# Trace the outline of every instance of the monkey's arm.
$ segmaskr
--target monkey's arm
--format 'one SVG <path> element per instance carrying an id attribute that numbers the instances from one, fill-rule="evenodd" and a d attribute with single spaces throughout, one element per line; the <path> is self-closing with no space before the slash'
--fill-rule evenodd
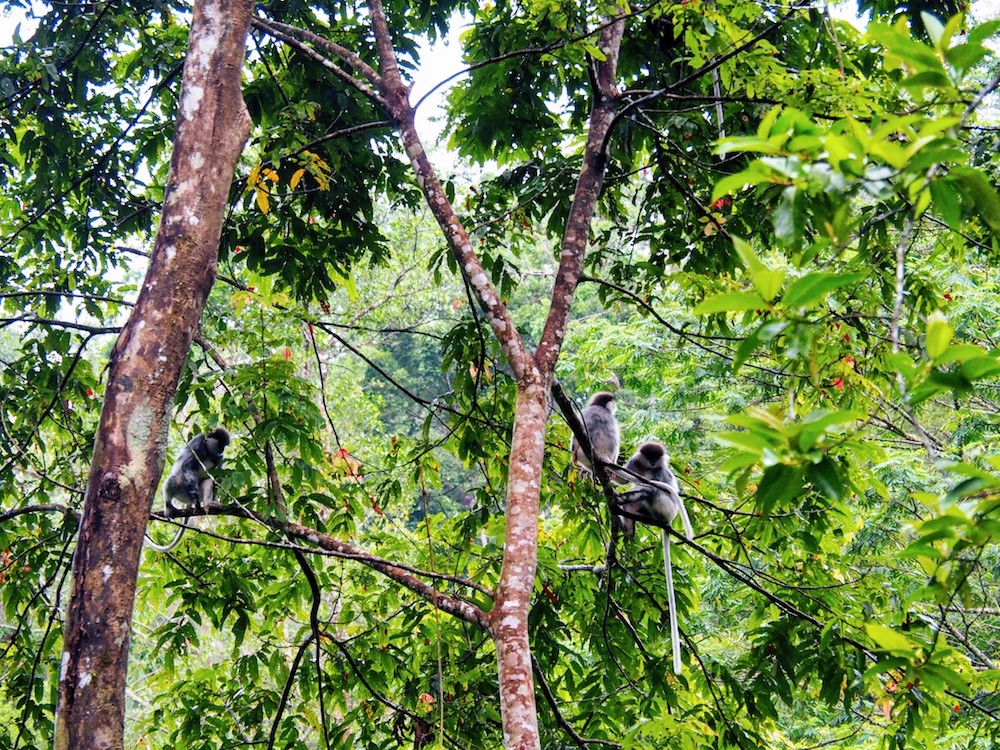
<path id="1" fill-rule="evenodd" d="M 650 506 L 656 491 L 649 488 L 632 489 L 616 496 L 615 512 L 628 518 L 645 522 L 649 520 L 660 521 L 652 512 Z"/>
<path id="2" fill-rule="evenodd" d="M 185 492 L 191 503 L 197 507 L 201 507 L 201 494 L 199 486 L 199 473 L 196 468 L 185 472 Z"/>
<path id="3" fill-rule="evenodd" d="M 613 510 L 617 515 L 663 529 L 670 529 L 677 510 L 669 519 L 662 517 L 653 507 L 656 502 L 656 495 L 661 493 L 650 487 L 630 490 L 619 494 Z M 685 533 L 689 528 L 689 521 L 685 525 Z M 681 511 L 686 518 L 686 511 Z M 686 532 L 687 538 L 692 538 L 693 534 L 689 537 Z M 682 502 L 679 508 L 683 508 Z"/>
<path id="4" fill-rule="evenodd" d="M 206 441 L 206 454 L 203 460 L 204 465 L 206 469 L 217 469 L 221 467 L 223 460 L 223 453 L 224 449 L 217 439 L 211 438 Z"/>
<path id="5" fill-rule="evenodd" d="M 658 489 L 669 494 L 678 494 L 678 488 L 671 484 L 651 479 L 621 466 L 614 464 L 604 464 L 605 469 L 610 473 L 615 474 L 626 482 L 643 485 L 649 487 Z"/>

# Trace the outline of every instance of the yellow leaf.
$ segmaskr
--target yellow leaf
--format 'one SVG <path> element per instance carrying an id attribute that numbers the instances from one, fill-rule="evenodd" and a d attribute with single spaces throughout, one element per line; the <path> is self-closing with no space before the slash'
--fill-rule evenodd
<path id="1" fill-rule="evenodd" d="M 303 176 L 305 172 L 305 168 L 301 168 L 292 175 L 289 184 L 290 189 L 294 190 Z"/>
<path id="2" fill-rule="evenodd" d="M 269 211 L 269 202 L 267 190 L 257 188 L 256 193 L 256 203 L 263 214 L 267 214 Z"/>
<path id="3" fill-rule="evenodd" d="M 247 185 L 249 189 L 255 186 L 259 180 L 260 164 L 252 169 L 248 175 L 247 180 Z"/>

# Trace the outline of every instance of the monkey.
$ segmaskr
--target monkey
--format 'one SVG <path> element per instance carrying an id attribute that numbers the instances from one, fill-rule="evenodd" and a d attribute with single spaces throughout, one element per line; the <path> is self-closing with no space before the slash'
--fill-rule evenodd
<path id="1" fill-rule="evenodd" d="M 207 472 L 221 466 L 224 451 L 230 442 L 230 434 L 226 429 L 220 426 L 208 432 L 198 435 L 186 444 L 172 466 L 163 490 L 166 516 L 172 517 L 178 509 L 173 502 L 175 498 L 184 504 L 193 505 L 200 509 L 205 509 L 214 496 L 214 480 Z M 170 551 L 180 543 L 187 526 L 186 516 L 182 526 L 178 527 L 174 537 L 168 544 L 161 546 L 149 539 L 150 546 L 157 551 Z"/>
<path id="2" fill-rule="evenodd" d="M 642 477 L 636 482 L 647 486 L 626 491 L 619 496 L 618 508 L 631 514 L 644 515 L 670 525 L 679 513 L 681 517 L 685 536 L 689 540 L 693 538 L 693 533 L 688 515 L 679 491 L 677 480 L 671 468 L 663 446 L 655 442 L 645 442 L 631 457 L 625 467 L 626 472 Z M 682 669 L 677 612 L 670 553 L 670 537 L 668 529 L 662 528 L 662 537 L 665 573 L 668 595 L 668 610 L 674 674 L 680 674 Z M 628 537 L 634 536 L 635 519 L 622 517 L 622 527 Z"/>
<path id="3" fill-rule="evenodd" d="M 582 411 L 582 421 L 596 459 L 605 464 L 617 464 L 620 447 L 620 436 L 618 424 L 615 416 L 616 410 L 615 395 L 609 392 L 604 391 L 593 394 Z M 573 463 L 585 471 L 593 473 L 591 460 L 574 436 L 571 442 L 571 452 Z M 624 483 L 618 479 L 619 484 Z"/>

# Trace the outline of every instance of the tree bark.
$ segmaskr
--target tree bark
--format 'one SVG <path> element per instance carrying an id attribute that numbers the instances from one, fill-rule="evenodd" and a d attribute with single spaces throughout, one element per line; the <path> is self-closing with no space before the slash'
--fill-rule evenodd
<path id="1" fill-rule="evenodd" d="M 512 446 L 509 460 L 506 520 L 503 562 L 494 608 L 491 613 L 491 630 L 497 650 L 498 675 L 504 746 L 509 750 L 533 750 L 540 747 L 528 623 L 537 566 L 538 522 L 541 477 L 549 403 L 550 375 L 541 382 L 518 385 Z"/>
<path id="2" fill-rule="evenodd" d="M 109 381 L 97 434 L 73 564 L 73 587 L 67 609 L 55 735 L 56 750 L 123 748 L 125 680 L 138 566 L 150 507 L 162 472 L 172 402 L 187 353 L 216 275 L 219 238 L 236 163 L 249 133 L 250 119 L 241 95 L 241 75 L 253 2 L 249 0 L 201 0 L 195 3 L 165 199 L 150 266 L 134 310 L 111 353 Z"/>

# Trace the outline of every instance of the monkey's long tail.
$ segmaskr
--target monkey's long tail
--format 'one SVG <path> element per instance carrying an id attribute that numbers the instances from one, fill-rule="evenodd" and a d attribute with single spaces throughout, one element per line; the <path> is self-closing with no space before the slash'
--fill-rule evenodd
<path id="1" fill-rule="evenodd" d="M 681 517 L 685 538 L 689 540 L 694 540 L 693 530 L 683 499 L 678 493 L 674 498 L 676 502 L 676 507 Z"/>
<path id="2" fill-rule="evenodd" d="M 682 671 L 682 666 L 677 611 L 670 553 L 670 538 L 668 529 L 663 529 L 662 534 L 665 574 L 668 593 L 668 605 L 669 621 L 672 650 L 673 670 L 678 676 Z"/>
<path id="3" fill-rule="evenodd" d="M 149 547 L 160 552 L 169 552 L 178 546 L 188 526 L 188 517 L 186 516 L 181 519 L 182 523 L 177 529 L 173 538 L 170 542 L 165 545 L 159 545 L 153 541 L 150 536 L 146 533 L 146 541 Z"/>

